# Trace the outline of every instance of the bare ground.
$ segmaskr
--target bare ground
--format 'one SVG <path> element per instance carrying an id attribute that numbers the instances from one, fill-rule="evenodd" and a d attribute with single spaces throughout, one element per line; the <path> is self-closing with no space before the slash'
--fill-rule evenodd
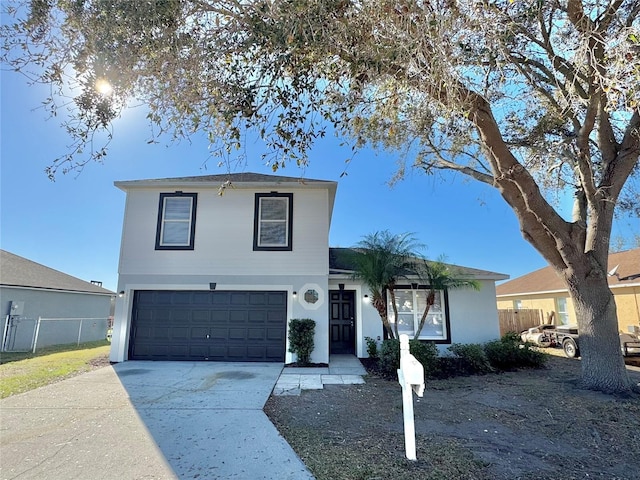
<path id="1" fill-rule="evenodd" d="M 580 389 L 578 383 L 580 367 L 579 360 L 551 356 L 545 369 L 428 381 L 423 399 L 414 397 L 418 462 L 405 460 L 401 392 L 398 382 L 368 376 L 364 385 L 328 385 L 322 390 L 303 391 L 300 397 L 271 397 L 265 407 L 267 414 L 318 480 L 359 479 L 373 480 L 434 479 L 610 479 L 631 480 L 640 478 L 640 396 L 618 397 Z M 640 384 L 640 370 L 629 372 L 633 382 Z"/>

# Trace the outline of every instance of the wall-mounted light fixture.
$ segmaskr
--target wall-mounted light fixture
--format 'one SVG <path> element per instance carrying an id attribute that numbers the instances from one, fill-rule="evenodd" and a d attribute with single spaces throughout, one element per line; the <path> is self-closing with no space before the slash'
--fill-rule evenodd
<path id="1" fill-rule="evenodd" d="M 339 283 L 339 285 L 338 286 L 340 291 L 343 291 L 345 288 L 345 284 L 343 283 Z"/>
<path id="2" fill-rule="evenodd" d="M 293 298 L 296 298 L 297 296 L 297 291 L 293 291 L 292 294 Z"/>
<path id="3" fill-rule="evenodd" d="M 363 297 L 363 301 L 366 303 L 369 303 L 370 301 L 369 295 L 365 294 Z"/>
<path id="4" fill-rule="evenodd" d="M 215 290 L 217 285 L 215 282 L 211 282 L 213 283 L 209 283 L 209 286 L 210 290 Z"/>
<path id="5" fill-rule="evenodd" d="M 126 291 L 122 291 L 118 292 L 118 297 L 122 298 L 123 296 L 124 298 L 125 292 Z"/>
<path id="6" fill-rule="evenodd" d="M 418 288 L 418 283 L 411 283 L 411 287 L 413 290 L 417 290 Z"/>

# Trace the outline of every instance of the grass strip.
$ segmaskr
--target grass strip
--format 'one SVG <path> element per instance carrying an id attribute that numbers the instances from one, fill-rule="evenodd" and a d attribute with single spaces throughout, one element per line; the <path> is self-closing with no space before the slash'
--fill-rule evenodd
<path id="1" fill-rule="evenodd" d="M 9 396 L 25 392 L 91 370 L 98 364 L 106 364 L 110 346 L 107 341 L 91 342 L 87 344 L 51 348 L 31 354 L 3 353 L 0 368 L 0 398 L 5 398 Z"/>

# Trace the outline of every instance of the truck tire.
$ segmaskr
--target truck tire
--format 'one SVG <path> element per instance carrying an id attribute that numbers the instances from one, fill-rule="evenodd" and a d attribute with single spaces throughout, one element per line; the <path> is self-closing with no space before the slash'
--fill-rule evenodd
<path id="1" fill-rule="evenodd" d="M 570 338 L 566 338 L 568 339 L 563 340 L 562 347 L 566 357 L 571 358 L 578 357 L 579 355 L 579 350 L 574 340 Z"/>

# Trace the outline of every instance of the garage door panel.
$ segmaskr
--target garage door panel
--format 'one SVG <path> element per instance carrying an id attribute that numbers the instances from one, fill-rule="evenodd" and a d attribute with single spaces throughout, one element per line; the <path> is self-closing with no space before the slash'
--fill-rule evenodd
<path id="1" fill-rule="evenodd" d="M 180 323 L 186 323 L 191 320 L 190 319 L 191 316 L 189 311 L 187 310 L 172 310 L 171 313 L 171 317 L 170 322 L 173 323 L 179 322 Z"/>
<path id="2" fill-rule="evenodd" d="M 169 333 L 171 328 L 167 327 L 157 327 L 152 329 L 151 335 L 148 339 L 167 341 L 170 337 Z"/>
<path id="3" fill-rule="evenodd" d="M 172 301 L 172 292 L 167 292 L 157 291 L 155 297 L 150 301 L 154 304 L 163 305 L 171 305 Z"/>
<path id="4" fill-rule="evenodd" d="M 191 328 L 191 333 L 190 338 L 194 340 L 201 339 L 205 339 L 208 334 L 209 336 L 210 329 L 207 327 L 197 327 L 197 326 Z"/>
<path id="5" fill-rule="evenodd" d="M 225 340 L 227 339 L 228 331 L 226 328 L 222 329 L 223 328 L 212 328 L 210 331 L 210 335 L 213 340 Z"/>
<path id="6" fill-rule="evenodd" d="M 238 311 L 233 311 L 229 312 L 229 323 L 233 324 L 242 323 L 246 323 L 248 316 L 248 312 L 245 310 L 236 310 Z"/>
<path id="7" fill-rule="evenodd" d="M 173 294 L 172 303 L 175 305 L 193 305 L 194 301 L 192 292 L 176 292 Z"/>
<path id="8" fill-rule="evenodd" d="M 250 358 L 261 359 L 266 357 L 266 351 L 265 347 L 259 346 L 248 346 L 247 351 L 247 356 Z"/>
<path id="9" fill-rule="evenodd" d="M 226 295 L 215 295 L 211 297 L 211 300 L 212 304 L 217 305 L 229 305 L 230 301 L 230 297 Z"/>
<path id="10" fill-rule="evenodd" d="M 280 329 L 272 328 L 268 328 L 267 331 L 266 338 L 269 340 L 283 340 L 284 338 L 284 332 Z"/>
<path id="11" fill-rule="evenodd" d="M 229 316 L 230 312 L 227 310 L 213 310 L 209 312 L 210 316 L 211 322 L 221 324 L 228 324 L 229 322 Z"/>
<path id="12" fill-rule="evenodd" d="M 246 329 L 242 328 L 230 328 L 229 331 L 229 337 L 228 335 L 229 340 L 245 340 L 246 338 Z"/>
<path id="13" fill-rule="evenodd" d="M 263 311 L 251 311 L 248 315 L 248 321 L 251 323 L 257 323 L 262 324 L 266 321 L 268 317 L 267 312 Z"/>
<path id="14" fill-rule="evenodd" d="M 190 330 L 188 327 L 172 327 L 171 330 L 170 334 L 172 339 L 175 340 L 185 340 L 189 338 Z"/>
<path id="15" fill-rule="evenodd" d="M 166 322 L 171 322 L 171 311 L 165 308 L 159 309 L 161 308 L 151 308 L 151 315 L 150 320 L 154 323 Z"/>
<path id="16" fill-rule="evenodd" d="M 261 328 L 250 328 L 246 331 L 248 332 L 247 338 L 250 340 L 259 340 L 265 338 L 265 329 Z"/>
<path id="17" fill-rule="evenodd" d="M 154 291 L 135 291 L 130 346 L 130 359 L 169 360 L 270 361 L 284 362 L 286 329 L 286 292 L 212 291 L 180 291 L 176 292 Z"/>
<path id="18" fill-rule="evenodd" d="M 191 321 L 194 323 L 201 323 L 199 322 L 208 323 L 211 319 L 211 312 L 208 310 L 203 310 L 199 304 L 196 309 L 191 309 L 186 311 L 190 313 L 190 317 L 188 316 L 184 321 Z"/>
<path id="19" fill-rule="evenodd" d="M 246 292 L 232 292 L 230 295 L 230 304 L 233 305 L 245 305 L 248 303 L 247 300 L 248 296 Z"/>
<path id="20" fill-rule="evenodd" d="M 265 350 L 265 355 L 266 361 L 280 361 L 276 359 L 278 359 L 280 355 L 280 353 L 279 349 L 275 348 L 276 347 L 267 346 Z"/>
<path id="21" fill-rule="evenodd" d="M 207 292 L 192 292 L 192 304 L 195 305 L 211 305 L 211 295 Z"/>
<path id="22" fill-rule="evenodd" d="M 267 303 L 272 306 L 286 306 L 286 292 L 271 292 L 273 293 L 268 293 L 266 296 L 267 299 Z"/>

